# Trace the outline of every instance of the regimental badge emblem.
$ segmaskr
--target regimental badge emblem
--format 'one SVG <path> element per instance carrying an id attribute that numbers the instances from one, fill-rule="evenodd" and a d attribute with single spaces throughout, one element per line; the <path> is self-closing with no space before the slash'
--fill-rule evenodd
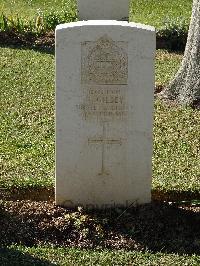
<path id="1" fill-rule="evenodd" d="M 91 85 L 89 84 L 108 85 L 126 85 L 128 81 L 128 43 L 121 41 L 114 41 L 106 35 L 104 35 L 99 39 L 95 42 L 85 42 L 81 44 L 82 55 L 81 74 L 81 83 Z"/>

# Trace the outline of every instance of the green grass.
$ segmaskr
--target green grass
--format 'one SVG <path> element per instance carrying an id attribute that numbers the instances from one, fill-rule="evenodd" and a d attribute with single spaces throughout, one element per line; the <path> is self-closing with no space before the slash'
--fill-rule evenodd
<path id="1" fill-rule="evenodd" d="M 157 50 L 156 61 L 155 67 L 156 75 L 156 83 L 159 84 L 166 85 L 175 74 L 176 73 L 178 69 L 183 56 L 181 53 L 170 53 L 166 51 L 162 50 Z"/>
<path id="2" fill-rule="evenodd" d="M 131 2 L 130 15 L 130 20 L 133 21 L 151 25 L 155 26 L 158 29 L 162 28 L 163 26 L 171 24 L 172 22 L 175 24 L 179 24 L 183 22 L 183 21 L 188 24 L 189 24 L 191 14 L 192 4 L 192 0 L 156 0 L 132 0 Z"/>
<path id="3" fill-rule="evenodd" d="M 200 137 L 200 113 L 191 109 L 185 109 L 181 107 L 171 107 L 163 105 L 158 102 L 155 105 L 154 139 L 153 175 L 153 188 L 158 191 L 160 190 L 169 191 L 191 192 L 200 191 L 200 153 L 199 149 Z"/>
<path id="4" fill-rule="evenodd" d="M 39 1 L 35 0 L 21 1 L 8 1 L 0 0 L 0 31 L 8 32 L 13 31 L 25 34 L 29 33 L 34 34 L 42 34 L 51 30 L 55 29 L 56 25 L 76 20 L 76 5 L 74 0 L 58 1 L 57 0 L 51 1 Z"/>
<path id="5" fill-rule="evenodd" d="M 0 172 L 0 186 L 7 187 L 34 187 L 53 186 L 54 180 L 54 71 L 54 55 L 43 53 L 32 50 L 28 50 L 5 48 L 0 48 L 0 92 L 1 96 L 0 103 L 1 107 L 0 112 L 0 133 L 1 137 L 0 142 L 1 165 Z M 200 112 L 189 108 L 173 107 L 168 107 L 156 101 L 155 108 L 154 141 L 153 174 L 153 189 L 160 189 L 168 191 L 172 190 L 193 192 L 194 191 L 200 191 L 200 158 L 199 153 L 200 131 Z M 156 82 L 160 84 L 166 84 L 172 76 L 177 70 L 182 57 L 180 54 L 171 54 L 166 51 L 157 51 L 156 70 Z"/>
<path id="6" fill-rule="evenodd" d="M 200 191 L 200 151 L 199 147 L 200 139 L 200 114 L 198 110 L 193 110 L 190 108 L 179 107 L 163 105 L 158 100 L 155 104 L 154 133 L 154 145 L 153 168 L 153 189 L 157 190 L 172 191 L 184 191 L 189 192 Z M 157 51 L 156 70 L 156 83 L 166 85 L 177 71 L 182 58 L 181 54 L 170 53 L 160 50 Z"/>
<path id="7" fill-rule="evenodd" d="M 47 186 L 53 184 L 54 166 L 54 56 L 49 54 L 42 53 L 31 50 L 22 50 L 18 49 L 0 48 L 0 66 L 1 70 L 0 75 L 0 92 L 1 96 L 0 103 L 1 108 L 0 119 L 1 123 L 0 128 L 1 136 L 0 143 L 1 165 L 1 182 L 5 182 L 4 185 L 8 187 L 13 185 L 18 186 Z"/>
<path id="8" fill-rule="evenodd" d="M 189 24 L 191 14 L 192 0 L 154 0 L 131 0 L 130 11 L 130 21 L 141 22 L 139 23 L 149 24 L 154 26 L 158 29 L 165 27 L 171 27 L 171 25 Z M 41 1 L 39 0 L 13 0 L 9 1 L 5 0 L 0 0 L 0 13 L 4 13 L 8 17 L 12 17 L 16 18 L 17 15 L 25 20 L 34 20 L 38 15 L 42 15 L 44 13 L 48 14 L 52 13 L 58 13 L 64 11 L 68 11 L 74 13 L 76 12 L 76 0 L 50 0 L 52 1 L 46 0 Z"/>
<path id="9" fill-rule="evenodd" d="M 11 266 L 20 265 L 26 266 L 29 265 L 61 265 L 65 266 L 80 265 L 89 265 L 87 266 L 96 265 L 104 265 L 109 266 L 118 265 L 153 266 L 157 265 L 164 266 L 172 265 L 174 266 L 178 265 L 185 266 L 195 266 L 200 265 L 200 256 L 194 255 L 190 256 L 186 255 L 170 254 L 159 253 L 153 254 L 149 252 L 133 252 L 121 250 L 120 251 L 102 250 L 83 250 L 71 248 L 67 248 L 35 247 L 31 248 L 20 246 L 12 246 L 6 249 L 1 250 L 0 257 L 0 261 L 1 265 Z"/>
<path id="10" fill-rule="evenodd" d="M 0 0 L 0 13 L 3 13 L 2 12 L 7 16 L 12 16 L 16 17 L 18 15 L 23 18 L 26 19 L 30 19 L 28 20 L 34 19 L 39 15 L 43 13 L 49 13 L 53 11 L 56 12 L 61 12 L 61 11 L 70 9 L 74 6 L 76 1 L 74 0 L 22 0 L 10 0 L 12 1 L 4 0 Z"/>

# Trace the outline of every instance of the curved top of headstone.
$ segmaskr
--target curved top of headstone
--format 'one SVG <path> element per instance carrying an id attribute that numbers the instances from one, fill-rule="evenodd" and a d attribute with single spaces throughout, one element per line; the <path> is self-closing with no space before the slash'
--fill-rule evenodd
<path id="1" fill-rule="evenodd" d="M 128 20 L 129 16 L 129 1 L 131 0 L 77 0 L 78 6 L 78 16 L 80 20 Z"/>
<path id="2" fill-rule="evenodd" d="M 155 28 L 152 26 L 146 25 L 144 24 L 131 22 L 129 23 L 126 21 L 107 20 L 88 20 L 90 21 L 85 21 L 71 22 L 57 25 L 56 27 L 56 31 L 60 30 L 64 30 L 72 28 L 76 28 L 84 26 L 117 26 L 124 27 L 135 28 L 135 30 L 143 30 L 148 31 L 155 32 Z"/>

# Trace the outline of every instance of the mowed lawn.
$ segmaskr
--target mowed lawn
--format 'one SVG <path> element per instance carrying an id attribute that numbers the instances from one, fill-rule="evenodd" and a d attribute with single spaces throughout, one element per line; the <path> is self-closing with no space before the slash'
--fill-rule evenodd
<path id="1" fill-rule="evenodd" d="M 188 24 L 190 20 L 192 4 L 192 0 L 140 0 L 130 0 L 130 21 L 141 22 L 139 23 L 149 24 L 154 26 L 158 29 L 166 26 L 169 27 L 173 24 L 180 25 L 184 23 Z M 0 12 L 5 14 L 7 16 L 14 17 L 18 16 L 29 20 L 33 20 L 39 15 L 46 13 L 48 14 L 54 12 L 54 13 L 59 12 L 65 10 L 68 12 L 77 12 L 76 1 L 74 0 L 50 0 L 52 1 L 46 0 L 15 0 L 10 1 L 6 0 L 0 0 Z"/>
<path id="2" fill-rule="evenodd" d="M 1 119 L 0 129 L 1 141 L 0 145 L 1 153 L 1 186 L 9 187 L 14 185 L 22 187 L 31 186 L 48 186 L 53 184 L 54 168 L 54 75 L 54 56 L 49 54 L 42 53 L 31 50 L 0 48 L 0 91 L 1 97 L 0 101 L 1 111 Z"/>
<path id="3" fill-rule="evenodd" d="M 170 254 L 158 253 L 154 254 L 149 252 L 135 252 L 120 250 L 122 251 L 98 250 L 84 250 L 72 248 L 73 249 L 65 248 L 39 247 L 32 247 L 32 248 L 20 246 L 11 246 L 11 247 L 0 250 L 1 254 L 0 259 L 0 263 L 7 266 L 20 265 L 36 265 L 34 266 L 44 265 L 55 266 L 53 265 L 68 266 L 83 265 L 94 266 L 92 265 L 101 266 L 99 265 L 105 266 L 122 265 L 127 266 L 131 265 L 136 266 L 180 266 L 200 266 L 200 256 L 193 255 L 191 256 L 186 255 Z"/>
<path id="4" fill-rule="evenodd" d="M 14 47 L 6 47 L 0 46 L 0 53 L 0 140 L 0 189 L 54 187 L 55 157 L 54 149 L 55 145 L 55 119 L 54 54 L 33 50 Z M 153 191 L 175 192 L 200 193 L 200 112 L 192 109 L 166 105 L 155 99 L 154 130 L 153 179 Z M 23 244 L 7 242 L 8 246 L 0 247 L 0 265 L 79 265 L 144 265 L 148 266 L 159 265 L 169 265 L 196 266 L 200 265 L 199 251 L 195 254 L 185 254 L 180 250 L 177 254 L 162 252 L 162 248 L 158 253 L 151 250 L 135 251 L 98 249 L 98 250 L 56 247 L 41 244 L 41 246 L 27 246 Z M 155 26 L 158 29 L 175 25 L 188 24 L 190 19 L 192 0 L 131 0 L 130 13 L 130 20 Z M 0 0 L 0 12 L 11 18 L 21 17 L 25 20 L 35 21 L 38 15 L 60 12 L 64 10 L 76 12 L 76 0 Z M 183 54 L 173 53 L 158 49 L 156 57 L 156 85 L 166 85 L 178 69 Z M 8 219 L 8 232 L 10 228 L 9 218 L 15 223 L 16 216 L 9 217 L 9 211 L 1 209 L 5 202 L 0 200 L 0 219 L 5 215 Z M 21 227 L 26 227 L 27 219 Z M 195 245 L 200 245 L 197 237 Z M 191 217 L 194 217 L 194 213 L 191 209 Z M 181 220 L 181 216 L 177 216 L 177 221 Z M 25 216 L 30 214 L 30 218 L 32 213 L 24 213 Z M 133 227 L 133 234 L 137 233 Z M 183 240 L 178 238 L 174 242 Z M 163 246 L 164 250 L 168 248 Z M 31 232 L 27 231 L 27 235 Z"/>
<path id="5" fill-rule="evenodd" d="M 0 101 L 0 137 L 0 152 L 1 156 L 0 181 L 0 186 L 6 188 L 12 188 L 17 187 L 21 188 L 34 187 L 52 187 L 54 184 L 54 170 L 55 166 L 54 159 L 55 155 L 54 150 L 55 137 L 54 133 L 55 121 L 54 64 L 54 54 L 25 49 L 10 48 L 0 47 L 0 92 L 1 96 Z M 200 158 L 199 154 L 200 132 L 200 112 L 190 108 L 172 107 L 162 104 L 158 101 L 155 101 L 154 144 L 153 169 L 153 189 L 160 191 L 182 191 L 190 193 L 196 192 L 200 192 Z M 176 71 L 182 58 L 181 54 L 170 53 L 158 49 L 156 59 L 156 82 L 159 84 L 166 84 Z"/>
<path id="6" fill-rule="evenodd" d="M 43 14 L 41 13 L 60 12 L 65 9 L 66 10 L 76 9 L 76 0 L 10 0 L 12 1 L 4 0 L 0 0 L 0 12 L 3 12 L 5 15 L 10 16 L 14 16 L 14 17 L 18 15 L 19 17 L 30 20 L 31 19 L 35 19 L 36 17 L 37 16 Z"/>

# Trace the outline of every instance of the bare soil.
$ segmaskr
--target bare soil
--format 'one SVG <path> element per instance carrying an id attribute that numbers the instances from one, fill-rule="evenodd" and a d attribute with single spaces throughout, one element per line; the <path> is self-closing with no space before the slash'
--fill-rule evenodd
<path id="1" fill-rule="evenodd" d="M 50 49 L 54 49 L 55 43 L 55 35 L 54 31 L 50 31 L 39 36 L 32 34 L 21 34 L 17 32 L 13 31 L 8 31 L 10 32 L 0 32 L 0 45 L 9 45 L 22 46 L 31 47 L 39 49 L 46 49 L 44 48 Z"/>
<path id="2" fill-rule="evenodd" d="M 0 201 L 0 246 L 6 246 L 14 243 L 29 246 L 44 244 L 59 246 L 79 247 L 84 248 L 108 248 L 144 251 L 147 250 L 154 252 L 173 252 L 183 254 L 200 254 L 200 207 L 196 206 L 179 206 L 167 203 L 154 203 L 123 210 L 119 208 L 114 209 L 96 210 L 85 210 L 81 208 L 77 210 L 72 210 L 56 206 L 54 202 L 18 201 Z"/>

